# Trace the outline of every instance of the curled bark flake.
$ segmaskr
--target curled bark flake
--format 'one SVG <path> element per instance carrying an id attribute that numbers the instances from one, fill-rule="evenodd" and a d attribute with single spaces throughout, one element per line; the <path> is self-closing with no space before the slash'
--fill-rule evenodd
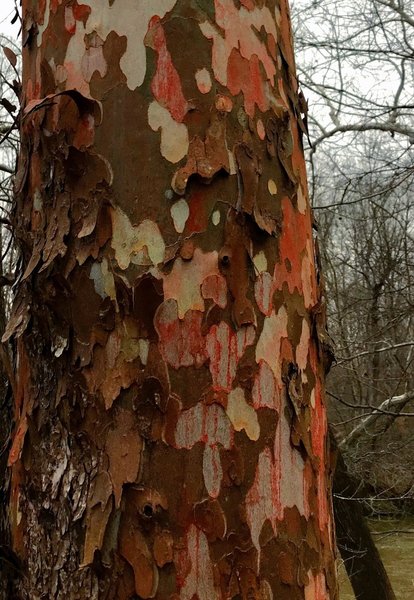
<path id="1" fill-rule="evenodd" d="M 250 285 L 251 246 L 251 242 L 244 216 L 238 214 L 233 208 L 228 212 L 225 230 L 225 244 L 220 251 L 219 258 L 220 270 L 225 279 L 233 300 L 232 311 L 232 318 L 237 328 L 256 323 L 256 319 L 253 305 L 247 297 L 247 293 Z"/>
<path id="2" fill-rule="evenodd" d="M 238 175 L 239 195 L 237 205 L 237 210 L 242 211 L 251 216 L 259 228 L 270 235 L 274 235 L 278 229 L 277 220 L 266 212 L 259 208 L 257 199 L 259 180 L 261 173 L 260 163 L 258 158 L 252 149 L 246 143 L 242 143 L 235 146 L 234 150 L 238 171 Z"/>
<path id="3" fill-rule="evenodd" d="M 67 90 L 53 94 L 50 94 L 43 98 L 30 100 L 27 104 L 23 111 L 24 119 L 26 119 L 35 112 L 54 105 L 55 104 L 54 100 L 62 96 L 67 96 L 71 98 L 79 108 L 82 114 L 90 114 L 94 116 L 96 126 L 101 122 L 101 110 L 99 102 L 86 97 L 76 90 Z"/>
<path id="4" fill-rule="evenodd" d="M 96 476 L 91 485 L 91 491 L 87 506 L 86 525 L 86 531 L 82 566 L 90 565 L 93 561 L 95 550 L 100 550 L 102 547 L 105 533 L 109 518 L 113 507 L 112 494 L 112 487 L 111 480 L 108 473 L 102 472 Z"/>
<path id="5" fill-rule="evenodd" d="M 26 329 L 31 317 L 31 307 L 30 300 L 31 296 L 29 291 L 26 286 L 20 287 L 20 292 L 14 301 L 9 320 L 7 324 L 6 329 L 2 337 L 2 343 L 7 342 L 13 334 L 17 339 L 23 334 Z"/>
<path id="6" fill-rule="evenodd" d="M 23 111 L 23 124 L 27 119 L 43 109 L 53 108 L 53 111 L 46 111 L 45 124 L 48 130 L 56 132 L 65 131 L 68 137 L 68 144 L 80 150 L 92 146 L 94 139 L 95 127 L 100 124 L 102 116 L 100 103 L 85 96 L 73 89 L 54 94 L 50 94 L 41 99 L 34 99 L 29 101 Z"/>
<path id="7" fill-rule="evenodd" d="M 286 111 L 281 118 L 277 119 L 272 117 L 267 120 L 266 127 L 267 148 L 270 156 L 277 156 L 290 182 L 296 186 L 298 182 L 298 174 L 295 173 L 292 162 L 293 144 L 293 138 L 290 125 L 290 115 Z"/>
<path id="8" fill-rule="evenodd" d="M 119 551 L 121 555 L 133 568 L 135 581 L 135 591 L 138 596 L 144 599 L 153 598 L 157 590 L 159 577 L 157 568 L 150 551 L 143 535 L 139 530 L 133 519 L 125 516 L 120 528 L 119 543 Z"/>
<path id="9" fill-rule="evenodd" d="M 65 236 L 68 234 L 70 227 L 69 211 L 70 203 L 69 194 L 63 194 L 56 200 L 56 206 L 49 218 L 46 234 L 45 244 L 42 255 L 43 263 L 39 272 L 44 271 L 52 262 L 58 256 L 64 256 L 67 250 L 67 247 L 64 241 Z"/>
<path id="10" fill-rule="evenodd" d="M 71 223 L 69 218 L 70 200 L 69 194 L 63 193 L 56 197 L 51 207 L 39 206 L 39 211 L 34 210 L 32 221 L 35 227 L 32 235 L 34 239 L 32 254 L 23 275 L 23 280 L 28 278 L 39 263 L 42 257 L 43 263 L 38 272 L 44 271 L 53 261 L 58 256 L 65 256 L 67 247 L 64 241 L 65 236 L 69 233 Z M 42 231 L 41 228 L 44 223 L 47 223 L 46 231 Z M 35 193 L 34 205 L 39 202 Z M 42 224 L 36 225 L 40 219 Z M 37 214 L 42 216 L 36 219 Z"/>
<path id="11" fill-rule="evenodd" d="M 291 442 L 293 446 L 298 447 L 302 444 L 309 457 L 313 454 L 311 445 L 310 430 L 310 413 L 308 406 L 310 398 L 305 396 L 305 392 L 303 387 L 301 374 L 294 363 L 288 363 L 287 374 L 284 378 L 286 387 L 286 396 L 292 410 Z"/>
<path id="12" fill-rule="evenodd" d="M 204 141 L 197 136 L 192 139 L 189 144 L 187 163 L 175 173 L 171 185 L 172 189 L 179 195 L 184 195 L 191 176 L 197 175 L 203 179 L 207 183 L 211 181 L 216 174 L 222 171 L 230 174 L 230 166 L 229 153 L 226 140 L 226 113 L 215 112 L 212 116 L 209 127 L 206 133 L 206 137 Z"/>
<path id="13" fill-rule="evenodd" d="M 17 57 L 15 53 L 8 47 L 4 45 L 2 45 L 3 52 L 12 67 L 16 67 L 17 63 Z"/>
<path id="14" fill-rule="evenodd" d="M 138 476 L 141 462 L 141 456 L 143 449 L 143 442 L 137 430 L 137 424 L 134 414 L 130 411 L 123 409 L 118 409 L 115 419 L 114 427 L 108 432 L 105 449 L 109 459 L 109 472 L 112 482 L 115 499 L 115 506 L 120 507 L 123 485 L 127 483 L 132 483 L 136 481 Z"/>
<path id="15" fill-rule="evenodd" d="M 218 500 L 212 499 L 211 498 L 196 504 L 194 508 L 194 513 L 195 523 L 206 535 L 209 542 L 213 542 L 219 539 L 222 540 L 225 538 L 227 529 L 226 516 Z"/>
<path id="16" fill-rule="evenodd" d="M 95 225 L 93 225 L 94 215 L 94 210 L 92 210 L 92 215 L 84 220 L 81 232 L 86 230 L 89 232 L 93 228 L 92 232 L 84 237 L 78 237 L 76 241 L 76 260 L 80 266 L 90 257 L 97 259 L 100 250 L 111 237 L 112 227 L 109 206 L 104 205 L 98 209 Z"/>
<path id="17" fill-rule="evenodd" d="M 86 344 L 90 352 L 85 357 L 85 364 L 91 362 L 91 366 L 84 370 L 85 377 L 90 393 L 94 394 L 98 391 L 102 394 L 106 409 L 109 410 L 122 389 L 128 389 L 134 382 L 138 382 L 142 374 L 137 360 L 140 355 L 141 350 L 137 334 L 137 324 L 131 319 L 117 323 L 116 327 L 109 335 L 100 328 L 93 329 L 91 338 L 88 337 Z M 96 341 L 100 342 L 94 350 L 93 361 L 90 361 L 91 348 Z M 113 320 L 109 311 L 110 322 Z M 114 308 L 111 302 L 108 306 Z"/>

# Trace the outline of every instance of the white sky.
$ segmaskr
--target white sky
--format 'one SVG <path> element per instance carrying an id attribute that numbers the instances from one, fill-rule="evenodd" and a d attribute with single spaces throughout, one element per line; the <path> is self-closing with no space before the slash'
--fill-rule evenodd
<path id="1" fill-rule="evenodd" d="M 14 0 L 0 0 L 0 33 L 9 37 L 17 38 L 19 27 L 18 21 L 12 26 L 10 22 L 13 17 L 14 13 L 15 4 Z"/>

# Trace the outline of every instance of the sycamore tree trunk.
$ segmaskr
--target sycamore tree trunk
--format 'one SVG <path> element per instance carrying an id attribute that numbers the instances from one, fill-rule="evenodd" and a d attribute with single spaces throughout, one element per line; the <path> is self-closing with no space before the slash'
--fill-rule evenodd
<path id="1" fill-rule="evenodd" d="M 12 544 L 23 570 L 15 598 L 209 600 L 232 599 L 323 600 L 336 598 L 336 588 L 326 419 L 323 396 L 323 300 L 315 257 L 301 138 L 303 102 L 296 81 L 287 0 L 82 0 L 23 0 L 23 86 L 22 149 L 17 172 L 15 230 L 22 252 L 22 271 L 11 318 L 3 340 L 13 338 L 17 347 L 15 409 L 16 424 L 9 456 L 11 475 L 10 507 Z"/>

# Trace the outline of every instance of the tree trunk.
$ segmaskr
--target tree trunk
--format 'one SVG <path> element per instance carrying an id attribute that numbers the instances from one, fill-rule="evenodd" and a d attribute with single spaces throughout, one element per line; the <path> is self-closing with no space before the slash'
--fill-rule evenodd
<path id="1" fill-rule="evenodd" d="M 393 590 L 379 552 L 376 547 L 361 507 L 358 501 L 358 486 L 349 474 L 340 449 L 336 444 L 333 434 L 331 434 L 331 446 L 337 451 L 337 459 L 333 482 L 335 525 L 336 530 L 337 544 L 356 598 L 360 600 L 396 600 Z"/>
<path id="2" fill-rule="evenodd" d="M 13 549 L 26 567 L 19 593 L 22 599 L 125 599 L 138 597 L 175 600 L 256 599 L 323 600 L 337 598 L 325 412 L 323 396 L 323 302 L 316 268 L 301 137 L 303 102 L 297 90 L 287 0 L 131 0 L 23 0 L 23 94 L 22 148 L 16 180 L 16 234 L 21 248 L 23 271 L 6 335 L 17 338 L 16 430 L 8 461 L 12 469 L 11 509 Z"/>

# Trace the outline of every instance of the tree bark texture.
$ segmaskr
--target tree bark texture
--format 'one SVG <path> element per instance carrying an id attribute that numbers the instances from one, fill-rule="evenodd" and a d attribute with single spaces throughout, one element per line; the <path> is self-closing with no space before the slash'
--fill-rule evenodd
<path id="1" fill-rule="evenodd" d="M 323 300 L 316 265 L 301 136 L 303 104 L 296 81 L 288 8 L 285 0 L 74 0 L 23 0 L 23 96 L 22 149 L 16 180 L 16 234 L 21 247 L 23 270 L 5 340 L 14 335 L 18 348 L 15 434 L 8 461 L 12 470 L 11 506 L 13 547 L 26 569 L 18 594 L 31 599 L 116 599 L 145 598 L 193 600 L 237 599 L 322 600 L 336 598 L 336 587 L 326 420 L 323 396 Z"/>

